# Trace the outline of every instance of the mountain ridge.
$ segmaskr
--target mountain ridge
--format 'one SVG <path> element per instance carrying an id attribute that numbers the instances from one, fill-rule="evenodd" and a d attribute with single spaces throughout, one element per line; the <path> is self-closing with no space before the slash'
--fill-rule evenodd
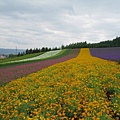
<path id="1" fill-rule="evenodd" d="M 26 50 L 22 49 L 12 49 L 4 48 L 0 48 L 0 55 L 4 55 L 13 54 L 18 54 L 20 52 L 24 52 Z"/>

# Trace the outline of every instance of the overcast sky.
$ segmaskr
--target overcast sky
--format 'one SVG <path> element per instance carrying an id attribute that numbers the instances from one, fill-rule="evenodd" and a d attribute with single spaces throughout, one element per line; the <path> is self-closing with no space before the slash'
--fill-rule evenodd
<path id="1" fill-rule="evenodd" d="M 30 48 L 53 47 L 57 47 L 71 43 L 88 41 L 86 42 L 89 43 L 94 43 L 107 40 L 111 40 L 120 35 L 120 0 L 0 0 L 0 47 L 3 48 L 15 48 L 17 45 L 17 48 L 24 49 Z"/>

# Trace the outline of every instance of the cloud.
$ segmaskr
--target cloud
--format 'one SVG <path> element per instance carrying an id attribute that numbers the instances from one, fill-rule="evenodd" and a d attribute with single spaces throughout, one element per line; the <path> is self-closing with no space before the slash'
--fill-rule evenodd
<path id="1" fill-rule="evenodd" d="M 104 40 L 112 39 L 119 35 L 120 27 L 119 28 L 120 18 L 120 9 L 119 4 L 120 6 L 120 1 L 117 0 L 116 2 L 112 0 L 100 0 L 102 1 L 96 0 L 91 1 L 87 0 L 86 1 L 82 0 L 74 0 L 76 1 L 70 0 L 66 0 L 62 1 L 58 0 L 23 0 L 0 0 L 0 39 L 3 41 L 0 41 L 0 47 L 3 46 L 8 43 L 8 47 L 11 46 L 18 46 L 25 49 L 27 48 L 42 47 L 44 46 L 53 47 L 59 46 L 75 42 L 87 41 L 88 42 L 98 42 Z"/>

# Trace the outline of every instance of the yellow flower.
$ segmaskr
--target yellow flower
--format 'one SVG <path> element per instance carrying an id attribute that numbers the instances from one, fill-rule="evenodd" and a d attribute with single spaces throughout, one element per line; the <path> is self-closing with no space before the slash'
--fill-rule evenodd
<path id="1" fill-rule="evenodd" d="M 120 94 L 116 97 L 120 98 Z"/>
<path id="2" fill-rule="evenodd" d="M 97 113 L 99 115 L 97 116 L 102 116 L 102 111 L 101 111 Z"/>
<path id="3" fill-rule="evenodd" d="M 108 88 L 118 89 L 120 88 L 118 79 L 116 77 L 116 73 L 119 73 L 120 69 L 120 66 L 116 65 L 116 63 L 98 58 L 96 57 L 92 57 L 88 48 L 82 49 L 79 54 L 76 58 L 60 63 L 54 65 L 41 70 L 35 73 L 11 82 L 4 86 L 0 87 L 0 110 L 1 116 L 5 117 L 2 119 L 10 119 L 16 117 L 21 110 L 23 110 L 23 115 L 22 113 L 18 116 L 24 118 L 27 112 L 32 109 L 32 113 L 29 115 L 34 117 L 33 119 L 39 119 L 43 120 L 47 119 L 48 120 L 61 119 L 65 118 L 65 113 L 69 113 L 74 114 L 73 120 L 77 117 L 77 113 L 80 113 L 83 118 L 79 120 L 83 120 L 87 117 L 91 117 L 94 120 L 99 120 L 103 112 L 105 113 L 109 120 L 110 115 L 115 115 L 115 110 L 112 106 L 119 110 L 119 106 L 117 98 L 119 99 L 120 97 L 115 91 L 114 95 L 118 98 L 115 97 L 114 104 L 107 100 L 107 96 L 106 93 Z M 114 110 L 114 112 L 111 112 L 109 106 Z M 47 114 L 44 116 L 39 116 L 43 113 Z M 57 113 L 57 115 L 53 115 L 53 113 Z M 23 107 L 22 104 L 27 104 Z M 65 119 L 71 119 L 70 117 Z M 31 119 L 29 117 L 26 119 Z"/>
<path id="4" fill-rule="evenodd" d="M 51 118 L 54 119 L 56 118 L 53 114 Z"/>
<path id="5" fill-rule="evenodd" d="M 100 120 L 100 118 L 96 118 L 96 120 Z"/>
<path id="6" fill-rule="evenodd" d="M 87 114 L 87 116 L 90 116 L 91 115 L 88 111 Z"/>

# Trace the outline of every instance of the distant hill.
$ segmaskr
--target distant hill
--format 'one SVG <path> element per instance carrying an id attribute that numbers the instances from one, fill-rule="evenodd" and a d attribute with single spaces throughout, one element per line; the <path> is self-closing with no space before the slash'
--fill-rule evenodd
<path id="1" fill-rule="evenodd" d="M 9 54 L 18 54 L 20 51 L 20 53 L 25 51 L 26 50 L 19 49 L 15 50 L 17 49 L 8 49 L 0 48 L 0 54 L 8 55 Z"/>

